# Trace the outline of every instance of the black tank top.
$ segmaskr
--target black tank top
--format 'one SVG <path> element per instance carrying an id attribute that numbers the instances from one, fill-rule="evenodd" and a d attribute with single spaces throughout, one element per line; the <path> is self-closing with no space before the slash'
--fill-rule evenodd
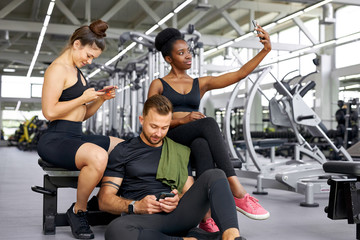
<path id="1" fill-rule="evenodd" d="M 68 88 L 64 89 L 59 99 L 60 102 L 73 100 L 74 99 L 80 97 L 85 90 L 89 88 L 88 84 L 86 80 L 86 79 L 82 73 L 79 68 L 76 67 L 78 72 L 77 75 L 77 81 L 75 84 Z M 84 77 L 85 81 L 85 87 L 83 84 L 81 79 L 81 75 Z"/>
<path id="2" fill-rule="evenodd" d="M 166 97 L 170 100 L 173 105 L 173 112 L 187 112 L 198 111 L 200 103 L 200 92 L 198 78 L 194 78 L 192 88 L 190 92 L 186 94 L 181 94 L 176 91 L 165 81 L 161 78 L 159 78 L 161 81 L 163 86 L 163 90 L 162 95 Z"/>

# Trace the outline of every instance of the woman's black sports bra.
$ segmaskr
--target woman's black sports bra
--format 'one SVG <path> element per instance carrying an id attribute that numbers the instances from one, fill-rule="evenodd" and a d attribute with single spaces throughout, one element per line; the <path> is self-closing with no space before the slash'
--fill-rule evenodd
<path id="1" fill-rule="evenodd" d="M 200 92 L 198 78 L 194 78 L 192 88 L 190 92 L 186 94 L 181 94 L 176 91 L 165 81 L 161 78 L 159 78 L 161 81 L 163 86 L 163 90 L 162 95 L 166 97 L 170 100 L 173 105 L 173 112 L 187 112 L 198 111 L 200 103 Z"/>
<path id="2" fill-rule="evenodd" d="M 72 100 L 81 96 L 85 90 L 89 88 L 88 84 L 86 80 L 86 79 L 82 73 L 79 68 L 76 67 L 78 72 L 77 75 L 77 81 L 75 84 L 68 88 L 64 89 L 59 99 L 60 102 Z M 85 81 L 85 87 L 83 84 L 81 79 L 81 75 L 84 77 Z"/>

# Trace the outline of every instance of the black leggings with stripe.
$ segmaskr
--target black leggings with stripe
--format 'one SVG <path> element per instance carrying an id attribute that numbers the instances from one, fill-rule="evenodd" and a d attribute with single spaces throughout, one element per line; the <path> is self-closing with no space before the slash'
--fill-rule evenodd
<path id="1" fill-rule="evenodd" d="M 167 136 L 176 142 L 187 146 L 191 148 L 191 161 L 196 170 L 196 175 L 199 176 L 206 170 L 214 168 L 214 162 L 216 166 L 224 171 L 227 177 L 235 176 L 236 174 L 233 166 L 231 162 L 227 148 L 221 132 L 217 123 L 213 118 L 208 117 L 201 119 L 170 129 Z"/>
<path id="2" fill-rule="evenodd" d="M 118 239 L 135 240 L 135 239 L 146 240 L 154 239 L 161 240 L 180 239 L 187 234 L 189 230 L 197 226 L 210 207 L 213 218 L 222 233 L 229 228 L 238 228 L 237 214 L 235 209 L 235 205 L 226 176 L 222 170 L 217 169 L 213 169 L 205 172 L 201 175 L 184 195 L 181 199 L 176 209 L 170 213 L 165 213 L 138 215 L 130 215 L 122 216 L 112 221 L 109 225 L 105 233 L 105 240 L 114 240 Z"/>

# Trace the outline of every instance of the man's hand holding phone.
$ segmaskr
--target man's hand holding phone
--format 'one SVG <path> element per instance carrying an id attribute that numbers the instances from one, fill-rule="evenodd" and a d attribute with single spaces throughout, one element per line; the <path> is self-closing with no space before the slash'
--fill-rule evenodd
<path id="1" fill-rule="evenodd" d="M 169 213 L 176 209 L 177 206 L 180 199 L 178 193 L 179 192 L 175 189 L 168 193 L 162 193 L 158 196 L 157 200 L 160 202 L 160 206 L 163 211 L 167 213 Z"/>

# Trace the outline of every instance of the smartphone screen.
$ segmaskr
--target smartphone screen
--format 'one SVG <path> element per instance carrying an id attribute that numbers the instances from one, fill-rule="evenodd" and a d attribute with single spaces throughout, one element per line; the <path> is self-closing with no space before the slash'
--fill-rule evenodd
<path id="1" fill-rule="evenodd" d="M 114 86 L 108 86 L 110 87 L 106 87 L 100 90 L 97 91 L 99 92 L 106 92 L 110 91 L 116 87 Z"/>

